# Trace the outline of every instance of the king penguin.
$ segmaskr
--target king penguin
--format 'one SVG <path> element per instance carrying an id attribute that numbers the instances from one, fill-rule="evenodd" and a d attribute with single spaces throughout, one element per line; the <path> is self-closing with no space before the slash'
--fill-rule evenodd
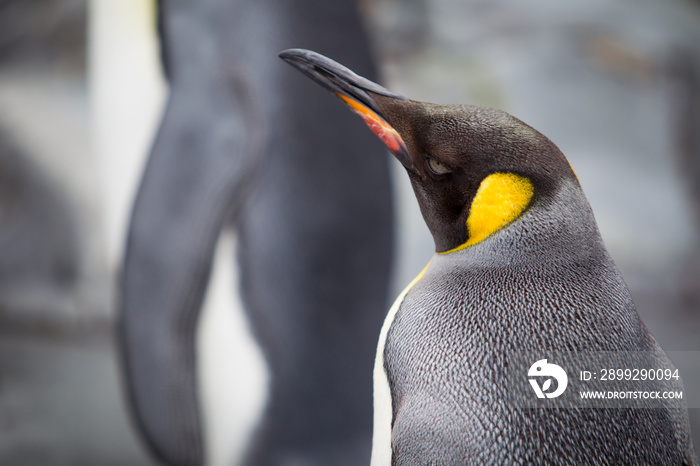
<path id="1" fill-rule="evenodd" d="M 503 370 L 508 351 L 645 351 L 658 355 L 658 364 L 665 364 L 666 356 L 637 314 L 626 285 L 603 244 L 591 208 L 567 159 L 550 140 L 523 122 L 501 111 L 469 105 L 439 105 L 411 100 L 391 92 L 318 53 L 300 49 L 288 49 L 279 56 L 336 95 L 366 122 L 406 169 L 425 220 L 434 238 L 436 253 L 418 277 L 402 292 L 388 313 L 379 338 L 374 369 L 374 429 L 371 465 L 375 466 L 493 464 L 527 464 L 684 465 L 697 464 L 686 409 L 528 409 L 508 404 Z"/>
<path id="2" fill-rule="evenodd" d="M 118 337 L 128 398 L 138 432 L 153 455 L 162 463 L 175 466 L 222 465 L 355 465 L 369 462 L 372 431 L 372 362 L 386 304 L 393 250 L 393 217 L 388 158 L 365 129 L 344 130 L 354 117 L 331 102 L 314 99 L 315 86 L 289 71 L 275 54 L 292 41 L 344 56 L 369 75 L 376 71 L 355 1 L 294 0 L 159 0 L 158 25 L 163 64 L 171 92 L 134 202 L 121 278 Z M 219 283 L 215 271 L 222 262 L 236 268 L 223 281 L 235 298 L 227 313 L 241 311 L 269 376 L 259 389 L 264 399 L 258 415 L 242 433 L 226 425 L 248 415 L 227 407 L 253 379 L 247 371 L 233 372 L 222 399 L 207 398 L 207 379 L 202 376 L 198 327 L 210 280 Z M 226 369 L 238 355 L 227 352 L 215 355 Z M 359 178 L 365 179 L 366 190 L 356 189 Z M 244 409 L 257 402 L 242 400 Z M 216 251 L 230 253 L 222 259 Z"/>

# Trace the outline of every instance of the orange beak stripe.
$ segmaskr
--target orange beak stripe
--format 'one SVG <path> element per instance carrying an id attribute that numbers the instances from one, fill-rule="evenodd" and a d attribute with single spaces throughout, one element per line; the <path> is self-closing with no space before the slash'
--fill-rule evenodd
<path id="1" fill-rule="evenodd" d="M 344 95 L 336 93 L 351 109 L 355 113 L 360 116 L 372 132 L 377 135 L 380 139 L 394 154 L 398 154 L 401 149 L 406 150 L 405 144 L 398 132 L 392 127 L 381 117 L 376 113 L 367 107 L 352 99 Z"/>

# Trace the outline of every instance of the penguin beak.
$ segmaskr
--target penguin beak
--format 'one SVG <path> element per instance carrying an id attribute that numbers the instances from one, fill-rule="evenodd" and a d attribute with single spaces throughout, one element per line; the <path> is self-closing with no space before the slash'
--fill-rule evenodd
<path id="1" fill-rule="evenodd" d="M 380 138 L 393 154 L 404 166 L 408 171 L 417 172 L 411 160 L 405 143 L 399 134 L 386 120 L 380 107 L 372 96 L 374 94 L 405 101 L 409 99 L 392 92 L 373 82 L 356 74 L 349 69 L 330 59 L 315 52 L 303 49 L 289 49 L 278 54 L 281 58 L 319 84 L 335 94 L 354 112 L 361 117 L 367 126 Z"/>

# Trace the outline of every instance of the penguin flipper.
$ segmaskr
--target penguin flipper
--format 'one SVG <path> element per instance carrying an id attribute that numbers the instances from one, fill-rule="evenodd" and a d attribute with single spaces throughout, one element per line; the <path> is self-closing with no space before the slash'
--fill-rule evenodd
<path id="1" fill-rule="evenodd" d="M 223 225 L 242 203 L 251 178 L 253 152 L 248 145 L 252 132 L 234 110 L 219 114 L 204 108 L 192 108 L 191 102 L 174 89 L 137 195 L 129 231 L 126 255 L 121 278 L 121 295 L 118 336 L 128 393 L 139 429 L 154 453 L 171 465 L 203 464 L 203 450 L 195 362 L 195 331 L 218 237 Z"/>

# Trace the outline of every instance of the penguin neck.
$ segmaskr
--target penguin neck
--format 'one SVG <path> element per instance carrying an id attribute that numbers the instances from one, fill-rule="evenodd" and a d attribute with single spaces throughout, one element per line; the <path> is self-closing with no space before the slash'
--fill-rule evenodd
<path id="1" fill-rule="evenodd" d="M 612 262 L 602 241 L 593 213 L 587 200 L 576 180 L 563 180 L 557 190 L 545 199 L 540 199 L 517 220 L 478 243 L 452 252 L 435 254 L 432 262 L 474 267 L 530 267 L 539 263 L 543 265 L 575 261 L 607 261 Z"/>

